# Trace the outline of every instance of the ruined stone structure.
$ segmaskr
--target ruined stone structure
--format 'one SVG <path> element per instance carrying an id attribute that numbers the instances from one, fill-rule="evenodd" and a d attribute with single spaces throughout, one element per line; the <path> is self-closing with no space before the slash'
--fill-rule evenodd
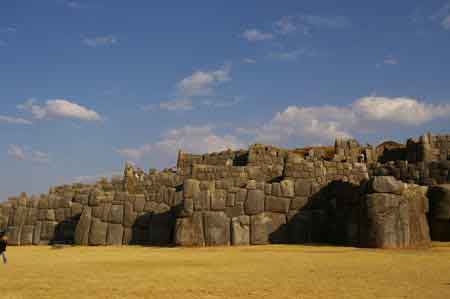
<path id="1" fill-rule="evenodd" d="M 196 155 L 179 152 L 176 170 L 152 171 L 146 173 L 127 164 L 123 177 L 100 181 L 95 184 L 75 184 L 51 188 L 47 194 L 29 197 L 24 193 L 0 204 L 0 228 L 7 230 L 12 245 L 36 245 L 62 242 L 83 245 L 115 245 L 136 244 L 160 246 L 173 246 L 258 245 L 272 243 L 323 243 L 382 248 L 413 248 L 430 246 L 430 240 L 450 240 L 450 185 L 442 185 L 450 181 L 449 170 L 450 136 L 434 136 L 428 133 L 417 141 L 409 139 L 406 146 L 388 141 L 377 147 L 361 146 L 356 140 L 337 140 L 334 147 L 313 147 L 289 150 L 266 145 L 256 144 L 245 150 Z"/>

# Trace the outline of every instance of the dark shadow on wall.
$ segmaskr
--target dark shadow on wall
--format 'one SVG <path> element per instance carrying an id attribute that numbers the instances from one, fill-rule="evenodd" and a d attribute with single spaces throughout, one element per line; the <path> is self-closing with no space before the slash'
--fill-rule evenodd
<path id="1" fill-rule="evenodd" d="M 311 196 L 307 204 L 297 212 L 288 215 L 286 224 L 280 226 L 269 235 L 269 242 L 275 244 L 326 244 L 342 246 L 356 246 L 360 245 L 361 226 L 360 216 L 361 212 L 361 191 L 363 187 L 346 182 L 338 181 L 333 181 Z"/>
<path id="2" fill-rule="evenodd" d="M 74 243 L 74 239 L 76 227 L 79 221 L 81 214 L 75 216 L 58 223 L 55 228 L 54 237 L 51 241 L 50 239 L 50 244 L 72 244 Z"/>
<path id="3" fill-rule="evenodd" d="M 132 227 L 131 239 L 128 244 L 140 245 L 155 246 L 165 247 L 173 245 L 174 236 L 175 218 L 174 209 L 172 208 L 171 210 L 163 213 L 146 213 L 138 217 Z"/>

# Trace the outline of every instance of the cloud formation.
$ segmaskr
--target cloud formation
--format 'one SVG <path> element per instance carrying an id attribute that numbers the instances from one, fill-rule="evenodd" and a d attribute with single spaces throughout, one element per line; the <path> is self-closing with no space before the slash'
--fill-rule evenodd
<path id="1" fill-rule="evenodd" d="M 87 46 L 95 48 L 95 47 L 102 46 L 114 45 L 118 43 L 119 42 L 118 38 L 112 35 L 107 35 L 109 36 L 100 36 L 87 38 L 83 38 L 82 40 L 83 44 L 85 44 Z"/>
<path id="2" fill-rule="evenodd" d="M 170 111 L 182 111 L 191 110 L 193 109 L 193 105 L 191 100 L 189 99 L 177 99 L 173 100 L 160 102 L 159 107 L 160 109 Z"/>
<path id="3" fill-rule="evenodd" d="M 185 78 L 180 81 L 177 85 L 178 92 L 182 95 L 187 97 L 192 96 L 198 96 L 209 95 L 213 93 L 213 88 L 218 85 L 224 82 L 230 81 L 231 79 L 230 75 L 231 69 L 230 65 L 227 64 L 222 67 L 216 70 L 206 71 L 197 71 Z"/>
<path id="4" fill-rule="evenodd" d="M 247 29 L 242 33 L 242 37 L 246 39 L 246 40 L 250 42 L 254 42 L 270 40 L 274 38 L 274 35 L 271 33 L 267 32 L 263 32 L 257 29 Z"/>
<path id="5" fill-rule="evenodd" d="M 0 123 L 14 124 L 23 125 L 31 125 L 32 123 L 32 122 L 26 119 L 16 117 L 12 117 L 8 116 L 0 115 Z"/>
<path id="6" fill-rule="evenodd" d="M 379 129 L 383 130 L 387 125 L 410 126 L 419 126 L 431 121 L 441 118 L 450 118 L 450 104 L 433 104 L 422 102 L 416 99 L 401 97 L 378 97 L 372 96 L 358 99 L 348 106 L 313 106 L 309 107 L 293 106 L 287 107 L 284 111 L 276 113 L 274 117 L 267 123 L 255 128 L 241 128 L 237 130 L 238 134 L 249 136 L 255 142 L 273 143 L 280 145 L 290 143 L 297 144 L 330 144 L 338 137 L 348 138 L 358 133 Z"/>
<path id="7" fill-rule="evenodd" d="M 14 144 L 10 144 L 8 148 L 7 152 L 9 156 L 16 160 L 23 161 L 27 160 L 30 161 L 37 163 L 45 164 L 50 162 L 50 159 L 48 154 L 43 152 L 31 149 L 31 148 L 18 145 Z"/>
<path id="8" fill-rule="evenodd" d="M 178 149 L 192 153 L 200 153 L 220 151 L 228 149 L 237 149 L 247 146 L 235 136 L 227 134 L 222 135 L 215 132 L 215 127 L 207 125 L 205 126 L 186 126 L 181 128 L 169 130 L 163 135 L 161 139 L 154 143 L 146 144 L 136 148 L 126 148 L 115 151 L 122 156 L 135 162 L 142 161 L 143 158 L 151 156 L 161 166 L 167 167 L 176 160 Z"/>
<path id="9" fill-rule="evenodd" d="M 18 106 L 19 109 L 31 112 L 32 116 L 37 119 L 65 118 L 76 119 L 84 121 L 97 121 L 101 120 L 101 116 L 95 111 L 87 108 L 74 102 L 64 99 L 58 99 L 50 100 L 46 101 L 45 105 L 40 105 L 36 103 L 36 100 L 30 99 L 23 104 Z"/>

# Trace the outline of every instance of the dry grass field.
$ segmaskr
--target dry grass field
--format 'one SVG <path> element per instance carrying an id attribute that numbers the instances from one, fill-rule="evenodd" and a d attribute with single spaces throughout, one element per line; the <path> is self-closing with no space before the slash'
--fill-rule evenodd
<path id="1" fill-rule="evenodd" d="M 251 247 L 203 248 L 89 247 L 73 247 L 58 249 L 47 247 L 8 247 L 9 264 L 0 266 L 0 299 L 33 298 L 222 298 L 450 298 L 450 243 L 435 243 L 432 250 L 372 250 L 351 248 L 316 246 L 269 246 Z"/>

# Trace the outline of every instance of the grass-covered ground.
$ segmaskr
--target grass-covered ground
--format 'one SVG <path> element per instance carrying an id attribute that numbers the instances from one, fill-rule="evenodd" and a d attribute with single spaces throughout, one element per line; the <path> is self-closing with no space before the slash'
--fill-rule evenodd
<path id="1" fill-rule="evenodd" d="M 432 250 L 373 250 L 350 248 L 314 246 L 276 246 L 209 248 L 86 247 L 75 247 L 59 249 L 48 247 L 9 247 L 7 252 L 9 260 L 7 265 L 0 265 L 0 298 L 178 298 L 391 298 L 450 298 L 450 243 L 435 243 Z"/>

